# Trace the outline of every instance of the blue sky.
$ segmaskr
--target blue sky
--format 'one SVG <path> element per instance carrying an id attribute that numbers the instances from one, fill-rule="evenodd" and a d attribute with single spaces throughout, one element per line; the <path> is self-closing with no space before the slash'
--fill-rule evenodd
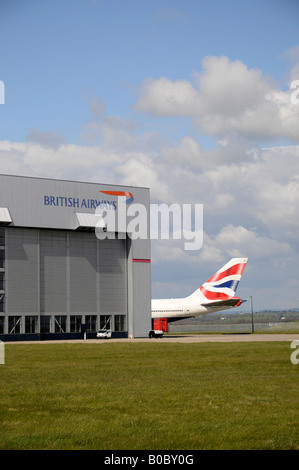
<path id="1" fill-rule="evenodd" d="M 287 66 L 284 52 L 297 44 L 299 5 L 294 1 L 279 2 L 275 0 L 251 1 L 238 0 L 205 2 L 199 1 L 159 1 L 86 0 L 38 1 L 2 0 L 0 8 L 1 22 L 1 78 L 6 86 L 6 105 L 1 118 L 1 138 L 24 141 L 30 127 L 61 132 L 68 142 L 80 142 L 80 130 L 90 118 L 88 102 L 91 96 L 102 97 L 108 116 L 116 115 L 136 119 L 136 114 L 131 109 L 142 81 L 147 77 L 157 78 L 164 76 L 173 80 L 182 79 L 192 80 L 193 73 L 200 71 L 202 57 L 209 55 L 217 56 L 226 55 L 232 60 L 242 59 L 249 68 L 258 68 L 276 80 L 283 81 Z M 138 116 L 141 126 L 155 126 Z"/>
<path id="2" fill-rule="evenodd" d="M 5 104 L 0 106 L 0 149 L 1 173 L 93 181 L 150 187 L 152 202 L 204 203 L 204 248 L 197 253 L 185 252 L 179 242 L 153 242 L 152 285 L 154 297 L 189 294 L 232 256 L 249 256 L 249 262 L 238 292 L 244 297 L 254 296 L 257 308 L 298 307 L 298 243 L 296 238 L 299 216 L 299 107 L 290 102 L 290 82 L 299 78 L 299 3 L 294 0 L 230 0 L 226 1 L 164 0 L 2 0 L 0 4 L 0 79 L 5 83 Z"/>

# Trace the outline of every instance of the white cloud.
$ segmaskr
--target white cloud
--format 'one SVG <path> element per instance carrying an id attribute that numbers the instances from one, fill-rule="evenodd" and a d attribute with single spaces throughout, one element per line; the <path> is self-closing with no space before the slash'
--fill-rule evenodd
<path id="1" fill-rule="evenodd" d="M 3 141 L 0 144 L 0 161 L 2 173 L 32 176 L 86 180 L 92 180 L 99 177 L 99 181 L 114 179 L 113 165 L 121 163 L 121 156 L 112 152 L 104 151 L 98 147 L 90 147 L 71 144 L 60 145 L 57 149 L 30 142 L 23 143 Z"/>
<path id="2" fill-rule="evenodd" d="M 156 158 L 154 158 L 149 155 L 138 153 L 129 153 L 126 158 L 123 165 L 118 165 L 115 169 L 115 173 L 118 177 L 118 181 L 127 185 L 148 187 L 151 191 L 151 197 L 152 201 L 171 202 L 173 197 L 172 191 L 167 182 L 167 173 L 164 167 L 160 165 Z"/>
<path id="3" fill-rule="evenodd" d="M 235 117 L 244 111 L 244 109 L 253 109 L 259 104 L 269 90 L 269 86 L 263 78 L 262 73 L 258 70 L 249 70 L 246 65 L 239 60 L 232 62 L 225 56 L 217 57 L 208 56 L 203 59 L 202 63 L 203 71 L 196 75 L 198 81 L 198 85 L 203 103 L 204 103 L 203 112 L 219 115 L 231 116 Z"/>
<path id="4" fill-rule="evenodd" d="M 181 262 L 184 266 L 192 264 L 221 264 L 233 257 L 248 257 L 251 263 L 259 262 L 266 259 L 272 266 L 294 256 L 295 252 L 289 243 L 261 235 L 255 229 L 248 229 L 241 225 L 236 226 L 229 224 L 220 229 L 216 235 L 210 235 L 204 232 L 204 241 L 201 250 L 197 251 L 184 251 L 184 239 L 178 240 L 156 240 L 152 242 L 153 254 L 153 262 L 162 261 Z"/>
<path id="5" fill-rule="evenodd" d="M 100 121 L 93 120 L 85 126 L 82 136 L 83 141 L 88 143 L 90 145 L 101 145 L 101 147 L 112 149 L 119 151 L 134 148 L 136 144 L 136 140 L 133 135 L 133 133 L 137 126 L 136 122 L 124 119 L 118 116 L 114 116 L 110 117 L 105 117 Z"/>
<path id="6" fill-rule="evenodd" d="M 200 96 L 197 90 L 193 87 L 191 83 L 186 80 L 178 80 L 173 82 L 173 81 L 164 77 L 156 80 L 148 78 L 142 84 L 138 101 L 134 108 L 136 111 L 146 113 L 155 116 L 197 116 L 201 105 Z"/>
<path id="7" fill-rule="evenodd" d="M 287 243 L 259 235 L 256 231 L 248 229 L 242 226 L 234 226 L 230 224 L 221 229 L 221 231 L 214 237 L 212 239 L 215 245 L 220 248 L 222 252 L 232 257 L 240 257 L 247 256 L 253 259 L 258 259 L 276 257 L 274 258 L 290 256 L 293 252 L 291 246 Z"/>
<path id="8" fill-rule="evenodd" d="M 2 173 L 20 174 L 47 177 L 116 183 L 126 185 L 150 187 L 152 202 L 204 204 L 204 224 L 211 225 L 217 230 L 228 221 L 236 225 L 240 224 L 246 227 L 256 225 L 262 227 L 264 232 L 289 241 L 296 241 L 296 234 L 299 229 L 299 146 L 283 146 L 245 151 L 242 145 L 227 143 L 209 151 L 204 150 L 194 138 L 186 136 L 174 147 L 163 146 L 154 152 L 123 149 L 114 149 L 119 136 L 117 128 L 114 137 L 111 129 L 109 142 L 92 146 L 68 144 L 61 144 L 58 148 L 46 147 L 35 142 L 15 143 L 4 141 L 0 142 L 0 160 Z M 137 148 L 142 136 L 135 137 L 131 131 L 127 130 L 127 141 Z"/>
<path id="9" fill-rule="evenodd" d="M 203 154 L 203 150 L 199 143 L 193 138 L 189 136 L 184 136 L 181 140 L 178 145 L 171 147 L 163 146 L 160 151 L 162 157 L 166 164 L 173 165 L 178 165 L 181 167 L 194 167 L 199 169 L 202 164 L 205 163 L 202 158 Z"/>
<path id="10" fill-rule="evenodd" d="M 226 57 L 213 57 L 207 56 L 202 62 L 202 72 L 195 74 L 196 86 L 187 80 L 179 80 L 173 81 L 164 77 L 157 79 L 146 79 L 141 86 L 139 97 L 135 106 L 135 110 L 154 116 L 184 116 L 193 119 L 199 130 L 206 134 L 218 136 L 226 136 L 233 132 L 257 139 L 286 138 L 295 141 L 299 141 L 299 106 L 294 106 L 290 98 L 290 91 L 283 91 L 279 90 L 266 80 L 259 70 L 248 69 L 246 65 L 240 61 L 231 61 Z"/>

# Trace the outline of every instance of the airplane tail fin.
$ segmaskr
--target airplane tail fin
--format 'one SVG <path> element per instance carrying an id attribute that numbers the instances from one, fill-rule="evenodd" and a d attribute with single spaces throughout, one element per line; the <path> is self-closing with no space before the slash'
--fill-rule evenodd
<path id="1" fill-rule="evenodd" d="M 204 305 L 214 302 L 232 300 L 234 297 L 240 280 L 247 262 L 247 258 L 233 258 L 221 268 L 193 294 L 192 297 L 201 294 L 206 302 Z"/>

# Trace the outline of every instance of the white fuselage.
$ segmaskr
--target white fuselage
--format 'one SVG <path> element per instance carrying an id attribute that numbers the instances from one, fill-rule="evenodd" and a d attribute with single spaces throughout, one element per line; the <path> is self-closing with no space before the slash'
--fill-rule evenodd
<path id="1" fill-rule="evenodd" d="M 151 303 L 151 315 L 153 319 L 158 318 L 173 318 L 177 317 L 179 318 L 186 317 L 184 318 L 200 316 L 212 312 L 220 311 L 232 308 L 235 305 L 225 305 L 220 301 L 218 306 L 216 301 L 209 306 L 206 300 L 198 291 L 186 298 L 170 299 L 154 299 Z"/>
<path id="2" fill-rule="evenodd" d="M 211 310 L 201 305 L 198 299 L 187 297 L 188 298 L 174 299 L 160 299 L 152 300 L 152 318 L 162 318 L 199 316 L 207 313 Z"/>

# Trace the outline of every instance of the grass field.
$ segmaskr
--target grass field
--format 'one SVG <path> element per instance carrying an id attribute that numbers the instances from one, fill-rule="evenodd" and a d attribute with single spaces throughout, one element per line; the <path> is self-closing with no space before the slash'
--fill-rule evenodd
<path id="1" fill-rule="evenodd" d="M 54 449 L 155 450 L 246 449 L 299 449 L 299 365 L 293 365 L 290 360 L 290 342 L 256 343 L 216 343 L 172 344 L 155 341 L 147 343 L 103 343 L 42 344 L 5 344 L 6 364 L 0 366 L 0 416 L 1 430 L 0 449 Z"/>

